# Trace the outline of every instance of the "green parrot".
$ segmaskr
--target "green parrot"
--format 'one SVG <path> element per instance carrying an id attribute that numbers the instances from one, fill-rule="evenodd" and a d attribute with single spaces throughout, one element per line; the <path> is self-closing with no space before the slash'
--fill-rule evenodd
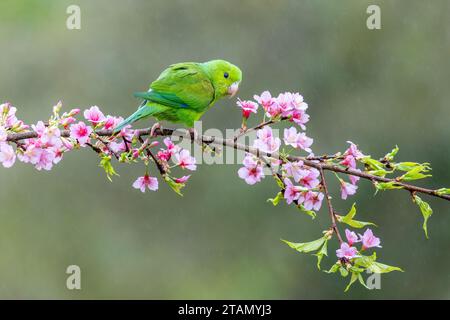
<path id="1" fill-rule="evenodd" d="M 138 92 L 133 95 L 144 100 L 138 110 L 117 126 L 113 131 L 118 132 L 127 125 L 131 124 L 139 120 L 152 116 L 159 121 L 164 120 L 175 123 L 181 123 L 190 128 L 194 127 L 194 122 L 200 119 L 205 112 L 219 99 L 228 96 L 233 97 L 239 89 L 239 85 L 242 79 L 242 72 L 238 67 L 224 60 L 212 60 L 204 63 L 186 62 L 174 64 L 165 69 L 155 81 L 151 83 L 149 91 L 145 92 Z M 156 123 L 153 128 L 160 123 Z"/>

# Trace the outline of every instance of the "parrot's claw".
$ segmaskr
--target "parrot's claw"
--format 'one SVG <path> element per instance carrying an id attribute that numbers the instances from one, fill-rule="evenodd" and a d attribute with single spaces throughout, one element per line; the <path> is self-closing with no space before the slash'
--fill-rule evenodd
<path id="1" fill-rule="evenodd" d="M 158 122 L 154 124 L 151 128 L 150 133 L 150 137 L 155 137 L 156 135 L 155 136 L 155 132 L 157 129 L 161 129 L 161 124 Z"/>
<path id="2" fill-rule="evenodd" d="M 197 141 L 199 136 L 199 135 L 196 129 L 194 128 L 189 128 L 188 131 L 190 135 L 192 141 Z"/>

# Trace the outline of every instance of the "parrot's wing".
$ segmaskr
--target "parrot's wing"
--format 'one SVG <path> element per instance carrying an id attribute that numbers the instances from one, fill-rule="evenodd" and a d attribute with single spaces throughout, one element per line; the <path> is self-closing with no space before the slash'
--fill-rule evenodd
<path id="1" fill-rule="evenodd" d="M 145 100 L 154 102 L 171 107 L 176 108 L 188 108 L 189 106 L 182 100 L 174 94 L 163 93 L 157 92 L 153 90 L 151 90 L 147 92 L 138 92 L 134 93 L 134 96 Z"/>
<path id="2" fill-rule="evenodd" d="M 171 66 L 161 73 L 158 79 L 153 82 L 150 86 L 150 90 L 148 93 L 148 100 L 160 103 L 170 107 L 191 109 L 200 112 L 207 108 L 213 101 L 215 97 L 214 88 L 208 76 L 199 64 L 195 63 L 180 63 Z"/>

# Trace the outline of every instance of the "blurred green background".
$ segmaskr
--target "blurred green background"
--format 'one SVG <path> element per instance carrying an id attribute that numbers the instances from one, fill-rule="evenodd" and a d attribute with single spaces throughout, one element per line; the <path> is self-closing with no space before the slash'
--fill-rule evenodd
<path id="1" fill-rule="evenodd" d="M 260 0 L 218 1 L 79 1 L 25 1 L 9 0 L 0 2 L 0 100 L 12 102 L 19 110 L 18 115 L 29 124 L 48 117 L 53 105 L 61 98 L 67 108 L 98 105 L 108 114 L 127 115 L 138 106 L 131 92 L 142 90 L 169 64 L 181 61 L 203 61 L 215 58 L 226 58 L 241 67 L 245 77 L 238 96 L 247 98 L 266 89 L 276 92 L 287 90 L 300 91 L 310 106 L 309 135 L 315 138 L 314 151 L 318 153 L 343 151 L 348 139 L 358 143 L 365 153 L 380 157 L 397 143 L 400 147 L 399 160 L 431 162 L 435 175 L 426 184 L 431 187 L 450 186 L 449 105 L 450 2 L 446 0 L 422 1 L 360 1 L 264 1 Z M 143 194 L 131 188 L 132 181 L 144 172 L 142 166 L 116 166 L 120 174 L 111 184 L 98 166 L 98 158 L 88 149 L 68 154 L 51 172 L 41 172 L 19 162 L 13 169 L 0 169 L 0 298 L 159 298 L 163 299 L 232 298 L 236 299 L 361 298 L 450 298 L 450 205 L 446 201 L 426 198 L 434 208 L 434 214 L 429 223 L 430 240 L 426 240 L 421 227 L 422 217 L 406 192 L 394 191 L 373 196 L 374 190 L 368 182 L 360 182 L 360 192 L 348 201 L 335 200 L 336 210 L 347 211 L 354 200 L 358 202 L 360 220 L 376 221 L 383 248 L 379 253 L 379 261 L 403 267 L 406 273 L 392 273 L 382 277 L 382 289 L 369 291 L 356 285 L 347 293 L 342 292 L 348 280 L 316 271 L 315 257 L 297 253 L 280 242 L 280 238 L 298 242 L 316 239 L 329 224 L 325 206 L 315 221 L 284 204 L 274 208 L 265 201 L 276 193 L 276 185 L 269 179 L 251 188 L 236 176 L 237 165 L 202 165 L 192 177 L 183 197 L 179 197 L 162 184 L 159 192 Z M 204 117 L 203 128 L 234 128 L 240 125 L 240 115 L 233 100 L 223 100 Z M 366 28 L 366 9 L 369 4 L 379 4 L 382 11 L 382 30 L 371 31 Z M 66 266 L 78 264 L 82 271 L 82 291 L 66 289 Z M 66 9 L 71 3 L 81 6 L 82 30 L 66 29 Z M 334 243 L 324 264 L 328 268 L 334 261 Z"/>

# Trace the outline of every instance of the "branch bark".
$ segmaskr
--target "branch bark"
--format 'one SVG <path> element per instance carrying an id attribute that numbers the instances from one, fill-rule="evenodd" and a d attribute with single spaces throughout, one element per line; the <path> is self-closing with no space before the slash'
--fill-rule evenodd
<path id="1" fill-rule="evenodd" d="M 319 170 L 321 178 L 321 184 L 323 189 L 327 204 L 330 217 L 332 223 L 331 227 L 338 239 L 340 244 L 342 244 L 343 240 L 341 236 L 338 228 L 336 222 L 336 218 L 334 210 L 332 206 L 331 200 L 331 196 L 329 194 L 328 188 L 325 177 L 324 172 L 322 168 L 319 169 Z"/>
<path id="2" fill-rule="evenodd" d="M 411 193 L 420 193 L 444 199 L 450 202 L 450 195 L 440 194 L 435 190 L 421 187 L 401 182 L 394 179 L 376 176 L 360 171 L 354 169 L 346 168 L 316 160 L 312 160 L 307 157 L 295 156 L 287 156 L 287 160 L 294 162 L 301 161 L 307 166 L 315 168 L 319 170 L 325 170 L 359 177 L 374 182 L 392 182 Z M 267 153 L 253 147 L 237 143 L 234 139 L 224 139 L 219 137 L 202 135 L 196 138 L 206 144 L 213 144 L 232 148 L 250 153 L 258 157 L 264 156 L 277 159 L 281 158 L 278 153 Z M 154 131 L 155 136 L 169 136 L 173 135 L 193 140 L 191 133 L 185 129 L 176 129 L 160 128 Z M 33 131 L 26 131 L 28 132 L 9 134 L 6 141 L 18 143 L 21 140 L 33 138 L 37 138 L 37 133 Z M 135 133 L 138 137 L 150 135 L 150 128 L 136 130 Z M 99 130 L 95 132 L 99 136 L 109 136 L 113 135 L 113 130 Z M 60 136 L 67 137 L 71 136 L 69 130 L 62 130 Z"/>

